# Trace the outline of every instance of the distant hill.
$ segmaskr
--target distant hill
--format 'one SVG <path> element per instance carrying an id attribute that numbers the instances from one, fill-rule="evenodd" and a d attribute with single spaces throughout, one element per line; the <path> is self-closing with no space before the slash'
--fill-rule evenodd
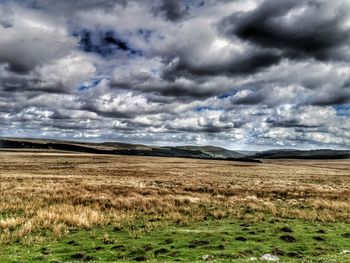
<path id="1" fill-rule="evenodd" d="M 261 159 L 350 159 L 350 150 L 332 150 L 328 149 L 310 150 L 298 150 L 286 149 L 284 150 L 271 150 L 257 153 L 251 156 L 254 158 Z"/>
<path id="2" fill-rule="evenodd" d="M 228 150 L 220 147 L 208 146 L 188 146 L 166 147 L 149 146 L 138 144 L 131 144 L 115 142 L 93 143 L 65 141 L 52 140 L 30 139 L 4 138 L 0 140 L 0 148 L 4 149 L 31 150 L 53 150 L 57 151 L 80 152 L 84 153 L 107 154 L 129 155 L 146 156 L 175 157 L 195 158 L 204 159 L 232 160 L 247 161 L 256 161 L 251 158 L 237 152 Z"/>
<path id="3" fill-rule="evenodd" d="M 331 150 L 327 149 L 313 150 L 305 150 L 285 149 L 271 150 L 260 152 L 244 151 L 238 152 L 219 147 L 211 146 L 166 146 L 162 147 L 137 144 L 132 144 L 117 142 L 113 142 L 93 143 L 55 140 L 29 139 L 9 138 L 0 138 L 0 149 L 55 151 L 78 152 L 83 153 L 106 154 L 127 155 L 148 156 L 171 157 L 177 157 L 222 160 L 232 160 L 258 162 L 257 160 L 266 159 L 350 159 L 350 150 Z"/>
<path id="4" fill-rule="evenodd" d="M 179 146 L 177 147 L 168 147 L 166 148 L 173 149 L 178 149 L 194 151 L 200 151 L 211 156 L 213 158 L 243 158 L 247 156 L 238 152 L 225 149 L 226 148 L 211 146 Z"/>
<path id="5" fill-rule="evenodd" d="M 258 153 L 259 153 L 259 151 L 255 151 L 241 150 L 237 150 L 237 152 L 243 155 L 248 156 L 252 156 Z"/>

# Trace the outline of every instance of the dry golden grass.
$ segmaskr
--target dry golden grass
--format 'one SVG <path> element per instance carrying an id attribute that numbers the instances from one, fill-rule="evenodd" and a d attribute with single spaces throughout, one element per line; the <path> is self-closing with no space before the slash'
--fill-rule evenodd
<path id="1" fill-rule="evenodd" d="M 4 241 L 9 241 L 27 236 L 31 233 L 45 229 L 52 231 L 54 237 L 59 237 L 70 228 L 90 227 L 109 224 L 117 226 L 122 221 L 146 217 L 152 222 L 163 221 L 172 221 L 182 224 L 211 217 L 218 218 L 236 218 L 248 220 L 260 220 L 269 216 L 295 218 L 310 220 L 350 222 L 350 160 L 330 161 L 305 161 L 285 160 L 267 161 L 263 164 L 171 158 L 94 155 L 51 153 L 30 153 L 0 152 L 0 238 Z"/>

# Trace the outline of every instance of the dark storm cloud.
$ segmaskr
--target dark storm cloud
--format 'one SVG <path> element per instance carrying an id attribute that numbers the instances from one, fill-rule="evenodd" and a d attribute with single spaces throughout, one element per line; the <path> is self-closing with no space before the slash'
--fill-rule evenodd
<path id="1" fill-rule="evenodd" d="M 310 104 L 321 106 L 334 105 L 339 105 L 344 104 L 350 102 L 350 92 L 348 91 L 345 92 L 339 91 L 332 93 L 324 93 L 318 94 L 311 98 L 310 100 Z"/>
<path id="2" fill-rule="evenodd" d="M 346 79 L 348 80 L 345 80 L 342 86 L 342 88 L 346 89 L 350 89 L 350 79 Z"/>
<path id="3" fill-rule="evenodd" d="M 265 99 L 265 95 L 260 92 L 251 92 L 251 93 L 243 97 L 233 97 L 231 100 L 233 104 L 242 105 L 256 105 L 263 102 L 266 98 Z"/>
<path id="4" fill-rule="evenodd" d="M 289 128 L 316 128 L 319 126 L 312 125 L 302 124 L 301 125 L 300 120 L 296 119 L 285 120 L 283 121 L 275 120 L 271 118 L 270 118 L 265 122 L 267 123 L 272 127 Z"/>
<path id="5" fill-rule="evenodd" d="M 81 110 L 86 111 L 97 113 L 100 116 L 107 118 L 114 118 L 131 119 L 135 117 L 138 113 L 134 112 L 121 112 L 117 110 L 103 111 L 102 111 L 98 109 L 93 105 L 86 105 L 82 107 L 81 106 Z"/>
<path id="6" fill-rule="evenodd" d="M 62 0 L 58 1 L 54 0 L 29 0 L 26 4 L 35 8 L 41 8 L 48 9 L 52 11 L 64 14 L 65 13 L 76 12 L 76 11 L 92 9 L 99 8 L 108 10 L 108 9 L 112 8 L 117 4 L 125 6 L 129 2 L 126 0 L 86 0 L 80 1 Z"/>
<path id="7" fill-rule="evenodd" d="M 55 58 L 65 53 L 64 49 L 69 48 L 69 44 L 65 45 L 66 44 L 61 42 L 57 42 L 44 38 L 40 39 L 40 37 L 35 39 L 24 39 L 24 36 L 20 37 L 15 36 L 18 38 L 13 41 L 2 44 L 0 42 L 0 64 L 3 63 L 6 65 L 7 69 L 13 72 L 20 74 L 24 74 L 28 73 L 43 62 L 53 58 Z M 11 34 L 12 28 L 4 28 L 2 31 L 0 27 L 1 34 Z M 47 45 L 51 45 L 48 50 Z"/>
<path id="8" fill-rule="evenodd" d="M 173 79 L 174 77 L 185 76 L 206 76 L 229 75 L 233 75 L 250 74 L 255 73 L 264 68 L 273 65 L 277 64 L 282 58 L 278 53 L 272 50 L 252 50 L 238 57 L 233 58 L 229 61 L 222 63 L 215 63 L 215 61 L 211 64 L 198 65 L 193 63 L 195 61 L 188 60 L 185 56 L 181 56 L 178 61 L 175 65 L 164 72 L 164 77 L 168 79 Z"/>
<path id="9" fill-rule="evenodd" d="M 350 28 L 346 26 L 348 17 L 348 12 L 350 5 L 348 1 L 342 0 L 333 2 L 317 0 L 305 0 L 301 1 L 287 0 L 264 0 L 262 4 L 255 9 L 246 13 L 234 14 L 224 19 L 221 25 L 224 32 L 229 36 L 236 36 L 242 39 L 266 48 L 274 48 L 282 50 L 285 56 L 291 58 L 314 58 L 320 60 L 348 60 L 349 57 L 346 50 L 342 51 L 341 48 L 348 46 L 350 38 Z"/>
<path id="10" fill-rule="evenodd" d="M 160 94 L 164 96 L 177 97 L 190 97 L 199 99 L 204 98 L 206 98 L 214 95 L 215 94 L 215 90 L 202 90 L 196 85 L 192 85 L 192 87 L 186 86 L 188 85 L 174 84 L 169 84 L 171 85 L 167 85 L 167 86 L 164 90 L 160 91 Z"/>
<path id="11" fill-rule="evenodd" d="M 160 14 L 165 15 L 166 18 L 171 21 L 177 21 L 179 20 L 188 14 L 188 7 L 186 7 L 185 0 L 160 0 L 158 4 L 154 9 L 155 14 Z"/>
<path id="12" fill-rule="evenodd" d="M 1 78 L 0 81 L 0 90 L 2 89 L 4 91 L 9 93 L 10 94 L 16 92 L 33 92 L 56 93 L 58 94 L 67 93 L 70 88 L 71 87 L 66 87 L 61 83 L 56 83 L 52 85 L 50 85 L 42 83 L 40 79 L 36 78 L 30 78 L 24 79 L 26 78 L 21 77 L 21 75 L 17 75 L 9 78 Z"/>

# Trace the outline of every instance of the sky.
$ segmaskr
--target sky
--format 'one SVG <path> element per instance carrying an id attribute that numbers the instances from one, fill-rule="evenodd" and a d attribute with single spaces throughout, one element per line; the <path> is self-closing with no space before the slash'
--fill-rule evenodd
<path id="1" fill-rule="evenodd" d="M 311 149 L 321 148 L 350 149 L 350 1 L 345 0 L 151 0 L 0 0 L 0 137 L 23 137 L 94 141 L 118 141 L 156 145 L 213 145 L 242 150 L 260 150 L 274 148 L 288 148 Z"/>

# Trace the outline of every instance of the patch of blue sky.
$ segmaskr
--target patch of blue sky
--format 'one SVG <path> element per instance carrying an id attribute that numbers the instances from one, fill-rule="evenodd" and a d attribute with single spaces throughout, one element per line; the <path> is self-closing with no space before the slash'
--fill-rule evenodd
<path id="1" fill-rule="evenodd" d="M 105 77 L 95 77 L 93 78 L 89 79 L 91 80 L 86 81 L 79 86 L 78 89 L 80 91 L 82 91 L 92 89 L 99 85 L 104 79 L 109 79 Z"/>
<path id="2" fill-rule="evenodd" d="M 112 58 L 121 53 L 127 53 L 128 57 L 139 56 L 144 56 L 143 51 L 136 48 L 130 43 L 127 38 L 121 36 L 117 31 L 113 30 L 102 30 L 104 29 L 97 30 L 82 29 L 72 32 L 72 35 L 79 38 L 79 45 L 80 49 L 86 52 L 91 53 L 95 53 L 107 59 Z M 142 31 L 145 37 L 150 37 L 150 32 Z"/>
<path id="3" fill-rule="evenodd" d="M 350 102 L 349 104 L 335 105 L 333 105 L 334 110 L 335 109 L 338 116 L 349 117 L 350 119 Z"/>
<path id="4" fill-rule="evenodd" d="M 237 90 L 232 90 L 230 91 L 217 96 L 218 99 L 226 99 L 233 96 L 237 93 Z"/>
<path id="5" fill-rule="evenodd" d="M 195 111 L 198 112 L 213 111 L 223 110 L 221 108 L 208 106 L 199 106 L 195 108 Z"/>

